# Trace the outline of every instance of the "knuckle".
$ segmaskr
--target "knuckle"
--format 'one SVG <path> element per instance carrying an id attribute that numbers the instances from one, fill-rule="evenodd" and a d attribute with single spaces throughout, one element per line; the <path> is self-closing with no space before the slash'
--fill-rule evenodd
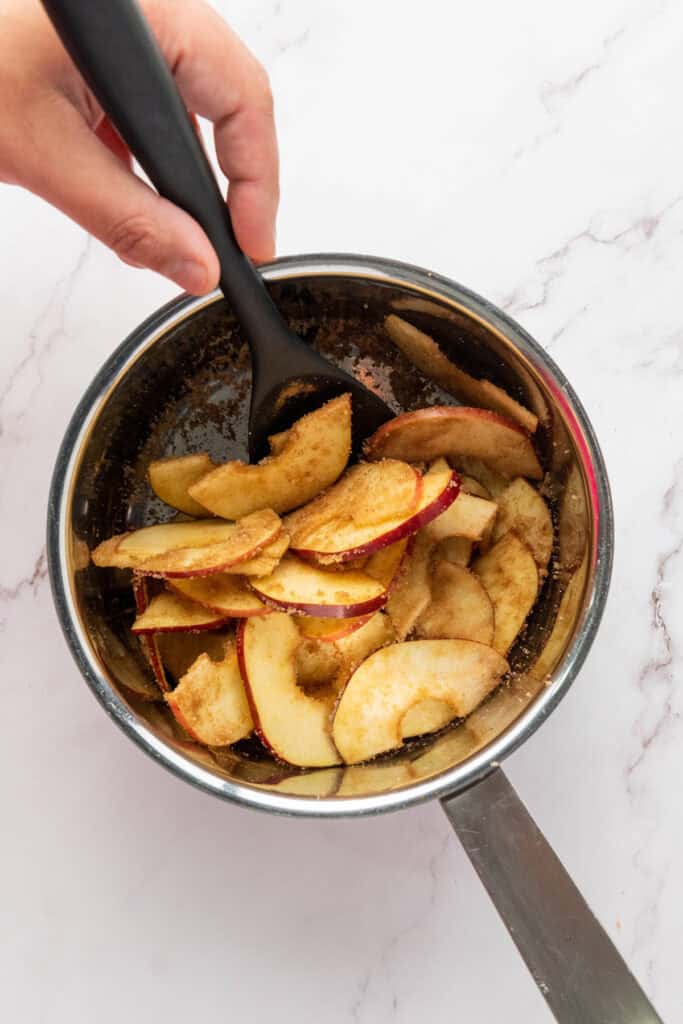
<path id="1" fill-rule="evenodd" d="M 141 214 L 136 213 L 120 220 L 110 229 L 106 240 L 108 245 L 117 255 L 124 262 L 139 266 L 154 268 L 159 264 L 161 257 L 161 250 L 159 238 L 154 224 L 149 218 Z"/>

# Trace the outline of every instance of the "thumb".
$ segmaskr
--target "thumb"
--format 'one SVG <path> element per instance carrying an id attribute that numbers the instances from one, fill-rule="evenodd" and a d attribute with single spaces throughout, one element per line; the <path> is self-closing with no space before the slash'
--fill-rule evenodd
<path id="1" fill-rule="evenodd" d="M 127 264 L 151 269 L 165 276 L 190 293 L 203 294 L 216 286 L 219 276 L 218 260 L 209 239 L 196 221 L 180 208 L 162 198 L 129 170 L 89 129 L 76 109 L 66 101 L 59 117 L 52 117 L 43 121 L 29 160 L 22 165 L 22 183 L 65 213 L 109 247 Z"/>

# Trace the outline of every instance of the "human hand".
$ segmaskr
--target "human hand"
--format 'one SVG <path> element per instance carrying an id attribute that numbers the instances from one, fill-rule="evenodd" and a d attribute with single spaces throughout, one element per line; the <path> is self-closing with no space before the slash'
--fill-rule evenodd
<path id="1" fill-rule="evenodd" d="M 0 181 L 23 186 L 60 209 L 111 248 L 125 263 L 158 271 L 191 293 L 201 294 L 216 286 L 220 272 L 216 255 L 204 231 L 187 213 L 161 197 L 132 173 L 128 153 L 61 44 L 38 0 L 0 0 Z M 217 158 L 229 182 L 227 199 L 237 239 L 245 253 L 259 263 L 274 255 L 274 229 L 278 200 L 278 158 L 271 93 L 266 72 L 217 13 L 201 0 L 141 0 L 141 5 L 189 110 L 213 122 Z"/>

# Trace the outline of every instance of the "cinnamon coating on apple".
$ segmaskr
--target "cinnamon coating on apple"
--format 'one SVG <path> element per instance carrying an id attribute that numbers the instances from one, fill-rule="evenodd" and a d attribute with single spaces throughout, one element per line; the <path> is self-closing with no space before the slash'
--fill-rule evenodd
<path id="1" fill-rule="evenodd" d="M 206 452 L 153 462 L 148 477 L 155 494 L 183 516 L 110 538 L 92 552 L 93 563 L 103 568 L 132 570 L 137 613 L 133 625 L 162 699 L 184 734 L 208 748 L 225 748 L 253 734 L 275 758 L 299 768 L 328 768 L 365 762 L 402 746 L 409 738 L 433 733 L 474 712 L 507 676 L 509 651 L 522 634 L 548 566 L 555 541 L 549 507 L 535 485 L 544 475 L 522 413 L 510 419 L 488 409 L 458 406 L 431 407 L 396 416 L 365 442 L 362 460 L 351 466 L 351 402 L 346 394 L 297 421 L 291 429 L 271 438 L 271 454 L 255 465 L 233 461 L 217 467 Z M 497 409 L 506 407 L 504 393 L 492 393 Z"/>

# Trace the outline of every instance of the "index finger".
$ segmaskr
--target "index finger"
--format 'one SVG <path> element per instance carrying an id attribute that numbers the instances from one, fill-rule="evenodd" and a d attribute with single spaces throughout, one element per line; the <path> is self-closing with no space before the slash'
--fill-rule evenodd
<path id="1" fill-rule="evenodd" d="M 279 198 L 279 165 L 272 96 L 266 72 L 244 44 L 215 11 L 199 0 L 160 3 L 156 0 L 147 0 L 146 11 L 187 106 L 213 122 L 218 161 L 229 182 L 228 202 L 238 242 L 247 255 L 259 263 L 273 257 L 275 244 L 275 222 Z"/>

